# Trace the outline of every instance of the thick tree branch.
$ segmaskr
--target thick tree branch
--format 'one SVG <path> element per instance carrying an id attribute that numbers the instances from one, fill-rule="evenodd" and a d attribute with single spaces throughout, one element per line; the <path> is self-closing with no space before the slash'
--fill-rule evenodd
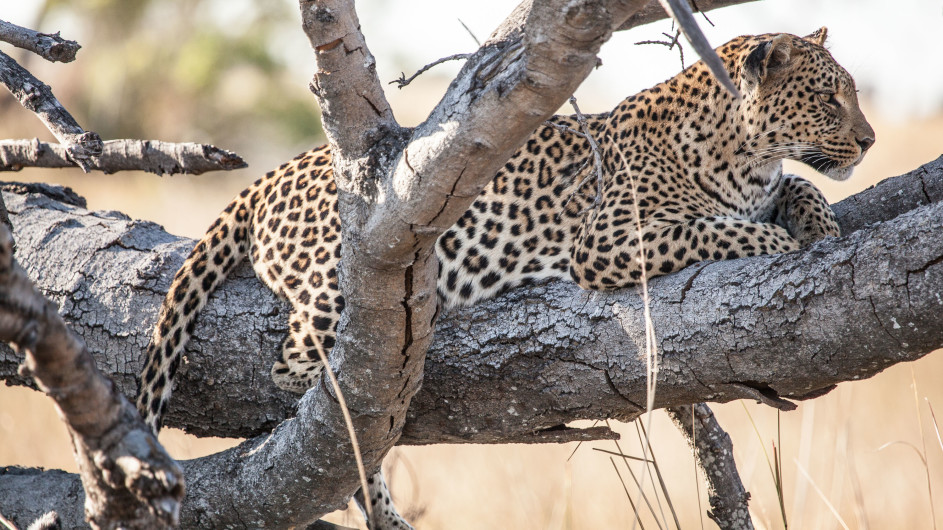
<path id="1" fill-rule="evenodd" d="M 88 172 L 90 167 L 90 158 L 102 154 L 102 141 L 97 133 L 85 131 L 55 97 L 49 86 L 41 82 L 9 56 L 0 51 L 0 83 L 4 84 L 25 108 L 35 113 L 59 141 L 65 145 L 69 156 L 83 171 Z"/>
<path id="2" fill-rule="evenodd" d="M 157 174 L 199 174 L 210 171 L 239 169 L 248 166 L 238 154 L 206 144 L 184 143 L 125 139 L 104 141 L 101 155 L 87 161 L 88 170 L 97 170 L 108 174 L 122 171 L 139 170 Z M 77 165 L 68 155 L 66 147 L 58 144 L 50 144 L 34 139 L 0 141 L 0 171 L 18 171 L 26 167 L 63 168 Z"/>
<path id="3" fill-rule="evenodd" d="M 705 390 L 691 376 L 714 364 L 714 377 L 759 344 L 767 349 L 761 354 L 784 358 L 772 364 L 784 381 L 812 369 L 821 389 L 843 378 L 866 377 L 893 362 L 902 345 L 873 321 L 871 302 L 861 291 L 873 288 L 875 308 L 885 307 L 883 325 L 907 347 L 900 360 L 914 359 L 938 346 L 939 325 L 908 326 L 897 313 L 912 303 L 938 304 L 934 294 L 910 283 L 910 302 L 902 281 L 936 282 L 934 254 L 942 238 L 933 236 L 935 209 L 943 198 L 943 157 L 904 176 L 889 180 L 834 205 L 840 223 L 884 223 L 796 253 L 698 265 L 653 282 L 657 326 L 668 370 L 688 366 L 677 383 L 658 384 L 662 395 L 671 387 L 693 383 L 695 393 Z M 403 443 L 423 443 L 475 441 L 512 442 L 527 433 L 528 441 L 539 441 L 541 429 L 572 421 L 585 409 L 590 417 L 620 410 L 630 419 L 623 396 L 641 395 L 644 384 L 626 394 L 629 379 L 617 373 L 635 370 L 635 346 L 607 316 L 612 307 L 638 299 L 632 291 L 607 295 L 582 291 L 563 282 L 516 290 L 480 307 L 448 312 L 440 321 L 427 365 L 427 376 Z M 57 203 L 45 196 L 6 194 L 28 271 L 61 307 L 62 311 L 127 393 L 134 393 L 139 360 L 167 283 L 194 242 L 165 234 L 155 225 Z M 250 267 L 243 267 L 224 285 L 201 315 L 167 422 L 205 435 L 248 436 L 265 432 L 294 411 L 292 395 L 277 391 L 266 376 L 286 330 L 285 307 L 256 280 Z M 765 318 L 789 318 L 783 334 L 803 337 L 802 349 L 776 340 L 777 333 L 755 333 L 770 337 L 768 344 L 740 332 L 723 336 L 724 328 L 760 324 L 718 309 L 722 305 L 750 305 Z M 820 309 L 813 304 L 836 304 L 829 325 L 840 328 L 845 317 L 863 328 L 859 335 L 843 331 L 828 341 L 821 323 L 802 319 Z M 874 339 L 875 346 L 847 353 L 870 367 L 867 372 L 837 372 L 844 347 Z M 0 353 L 0 378 L 24 384 L 15 374 L 15 358 Z M 508 424 L 508 403 L 521 403 L 519 425 Z M 719 320 L 719 337 L 696 332 Z M 789 299 L 804 292 L 810 303 L 797 309 Z M 916 190 L 911 202 L 897 201 L 900 189 Z M 779 393 L 796 396 L 809 391 L 801 385 Z M 777 295 L 769 300 L 753 300 L 763 289 Z M 939 319 L 939 311 L 929 310 L 920 319 Z M 926 239 L 908 248 L 907 242 L 922 234 Z M 805 273 L 815 280 L 814 287 L 798 277 Z M 733 399 L 743 388 L 723 389 Z M 535 412 L 522 404 L 543 403 Z M 836 272 L 818 273 L 833 264 Z M 852 286 L 851 266 L 858 265 Z M 844 290 L 854 287 L 857 299 Z M 895 330 L 890 315 L 902 326 Z M 556 405 L 562 413 L 548 413 Z"/>
<path id="4" fill-rule="evenodd" d="M 318 67 L 312 86 L 321 106 L 333 158 L 343 233 L 342 260 L 338 274 L 346 306 L 332 353 L 334 370 L 353 416 L 367 468 L 373 470 L 401 433 L 409 403 L 422 381 L 424 355 L 430 343 L 437 310 L 435 290 L 437 266 L 432 250 L 435 238 L 465 210 L 503 162 L 533 129 L 565 100 L 596 63 L 595 53 L 619 24 L 643 2 L 554 1 L 537 3 L 511 39 L 485 45 L 469 61 L 429 119 L 414 131 L 406 131 L 395 124 L 376 75 L 373 60 L 362 36 L 352 0 L 300 1 L 304 28 L 315 51 Z M 325 385 L 309 391 L 300 403 L 297 421 L 286 423 L 281 439 L 298 440 L 297 451 L 309 457 L 312 474 L 332 477 L 333 491 L 325 494 L 325 508 L 355 489 L 353 467 L 346 464 L 347 433 Z M 259 458 L 291 458 L 275 444 L 261 448 Z M 261 497 L 245 501 L 250 507 L 263 503 L 287 524 L 278 506 Z M 308 473 L 302 464 L 292 476 Z"/>
<path id="5" fill-rule="evenodd" d="M 667 18 L 669 18 L 658 0 L 650 0 L 647 5 L 625 21 L 617 30 L 622 31 Z M 698 12 L 704 12 L 724 7 L 752 2 L 757 0 L 697 0 L 691 3 L 693 11 Z"/>
<path id="6" fill-rule="evenodd" d="M 26 359 L 19 369 L 20 375 L 33 378 L 40 389 L 52 398 L 71 435 L 87 498 L 85 505 L 86 519 L 96 528 L 160 528 L 176 524 L 183 493 L 183 474 L 176 462 L 165 452 L 131 404 L 109 379 L 101 374 L 83 342 L 70 332 L 54 306 L 35 289 L 25 273 L 12 259 L 12 239 L 8 230 L 0 225 L 0 341 L 16 343 L 26 354 Z"/>
<path id="7" fill-rule="evenodd" d="M 741 482 L 733 455 L 733 447 L 730 437 L 720 426 L 709 407 L 703 403 L 686 406 L 670 407 L 666 409 L 667 414 L 683 434 L 704 474 L 708 487 L 708 493 L 711 510 L 708 514 L 720 528 L 734 530 L 752 530 L 753 526 L 748 507 L 749 495 Z"/>
<path id="8" fill-rule="evenodd" d="M 28 50 L 52 62 L 70 62 L 74 60 L 77 52 L 82 47 L 77 42 L 61 38 L 58 32 L 54 34 L 47 34 L 19 26 L 6 21 L 0 20 L 0 41 L 5 41 L 17 47 Z"/>
<path id="9" fill-rule="evenodd" d="M 663 354 L 658 406 L 677 406 L 708 400 L 725 401 L 742 397 L 744 387 L 779 399 L 808 397 L 840 381 L 867 377 L 894 363 L 915 359 L 943 345 L 943 330 L 936 293 L 943 290 L 943 157 L 907 175 L 879 185 L 834 206 L 844 227 L 853 219 L 879 224 L 795 253 L 698 265 L 651 282 L 653 313 Z M 564 282 L 516 290 L 485 304 L 444 315 L 428 355 L 424 385 L 411 404 L 401 443 L 558 441 L 578 438 L 560 425 L 579 418 L 636 418 L 645 395 L 644 366 L 634 339 L 642 330 L 633 315 L 641 301 L 630 291 L 606 294 L 584 292 Z M 166 235 L 153 224 L 132 221 L 111 213 L 93 213 L 34 194 L 26 196 L 6 193 L 29 274 L 60 304 L 61 311 L 125 392 L 134 393 L 134 380 L 156 311 L 169 280 L 193 242 Z M 220 290 L 200 317 L 167 422 L 204 434 L 249 436 L 264 433 L 296 410 L 293 397 L 276 389 L 267 376 L 286 328 L 285 309 L 244 267 Z M 260 475 L 267 464 L 244 461 L 265 437 L 218 456 L 186 463 L 188 478 L 253 466 Z M 63 474 L 48 474 L 45 479 L 8 472 L 0 475 L 0 495 L 16 496 L 42 486 L 62 488 Z M 11 351 L 0 353 L 0 378 L 22 385 Z M 241 490 L 230 485 L 199 493 L 198 499 L 228 499 Z M 897 189 L 920 190 L 910 201 L 890 201 Z M 304 443 L 282 438 L 282 427 L 269 443 Z M 195 500 L 195 512 L 188 521 L 198 520 L 204 505 Z M 594 438 L 606 431 L 581 434 Z"/>
<path id="10" fill-rule="evenodd" d="M 915 359 L 943 344 L 936 292 L 943 288 L 943 157 L 907 175 L 883 183 L 834 206 L 842 225 L 883 222 L 797 253 L 699 265 L 652 282 L 653 312 L 663 354 L 658 406 L 677 406 L 705 400 L 724 401 L 741 397 L 743 386 L 781 398 L 804 397 L 839 381 L 867 377 L 894 363 Z M 631 315 L 640 302 L 633 292 L 587 293 L 563 282 L 516 290 L 481 306 L 452 312 L 440 319 L 436 339 L 429 351 L 424 386 L 412 403 L 401 443 L 484 442 L 532 442 L 577 439 L 571 431 L 557 427 L 576 418 L 635 418 L 644 396 L 644 366 L 632 337 L 642 331 Z M 172 275 L 193 243 L 164 234 L 154 224 L 131 221 L 112 213 L 93 213 L 34 194 L 25 196 L 6 193 L 28 269 L 95 353 L 98 364 L 114 375 L 119 387 L 130 394 L 154 316 Z M 267 375 L 286 329 L 285 308 L 244 267 L 220 290 L 200 317 L 167 422 L 206 434 L 246 436 L 266 432 L 296 410 L 293 397 L 274 388 Z M 0 492 L 13 498 L 41 487 L 73 488 L 62 473 L 37 476 L 6 472 L 0 475 Z M 263 441 L 259 439 L 231 452 L 187 463 L 187 476 L 256 465 L 241 458 Z M 0 378 L 19 384 L 15 355 L 0 352 Z M 225 487 L 198 495 L 203 499 L 229 499 L 238 488 Z M 910 201 L 889 200 L 899 189 L 920 190 Z M 590 439 L 606 432 L 581 433 Z M 270 444 L 283 439 L 279 429 Z"/>

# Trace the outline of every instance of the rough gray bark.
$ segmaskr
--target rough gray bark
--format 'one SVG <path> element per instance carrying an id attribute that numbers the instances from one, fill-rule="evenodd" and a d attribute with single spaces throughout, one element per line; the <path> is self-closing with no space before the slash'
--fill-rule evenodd
<path id="1" fill-rule="evenodd" d="M 74 60 L 77 52 L 81 47 L 77 42 L 62 38 L 57 31 L 55 34 L 45 34 L 4 21 L 0 19 L 0 39 L 13 45 L 30 51 L 52 62 L 70 62 Z"/>
<path id="2" fill-rule="evenodd" d="M 211 171 L 239 169 L 248 166 L 238 154 L 211 145 L 192 143 L 175 143 L 144 140 L 124 139 L 104 141 L 101 155 L 87 161 L 87 169 L 101 171 L 107 174 L 130 170 L 139 170 L 161 175 L 169 175 L 183 173 L 196 175 Z M 34 139 L 0 141 L 0 171 L 18 171 L 26 167 L 63 168 L 77 165 L 68 155 L 67 148 L 60 144 L 51 144 Z"/>
<path id="3" fill-rule="evenodd" d="M 80 470 L 86 498 L 85 515 L 94 528 L 110 529 L 115 528 L 139 529 L 162 528 L 175 525 L 184 493 L 182 470 L 160 445 L 135 408 L 107 377 L 103 376 L 82 341 L 69 330 L 54 306 L 37 291 L 23 270 L 13 260 L 11 233 L 4 227 L 0 227 L 0 340 L 15 344 L 27 354 L 18 371 L 22 376 L 32 378 L 41 390 L 53 399 L 60 417 L 66 422 Z"/>
<path id="4" fill-rule="evenodd" d="M 936 293 L 943 292 L 943 157 L 913 172 L 881 183 L 834 206 L 843 229 L 858 231 L 791 254 L 703 264 L 651 282 L 652 307 L 662 357 L 657 406 L 678 406 L 707 400 L 724 401 L 745 397 L 771 401 L 815 395 L 839 381 L 866 378 L 895 363 L 916 359 L 943 345 L 943 328 Z M 427 356 L 423 387 L 411 403 L 400 444 L 546 442 L 601 438 L 607 430 L 577 431 L 558 427 L 577 418 L 635 418 L 644 402 L 644 360 L 637 353 L 644 330 L 632 313 L 642 304 L 632 290 L 609 294 L 589 293 L 560 281 L 513 291 L 488 303 L 443 314 Z M 25 266 L 96 356 L 99 365 L 130 395 L 153 320 L 170 278 L 193 243 L 164 233 L 156 225 L 57 202 L 42 194 L 7 194 Z M 202 314 L 191 343 L 167 421 L 196 433 L 229 436 L 263 435 L 295 411 L 294 397 L 277 389 L 267 377 L 286 328 L 285 308 L 243 267 L 219 290 Z M 8 472 L 0 475 L 0 506 L 24 506 L 7 502 L 40 487 L 59 488 L 78 477 L 51 472 L 45 478 Z M 231 452 L 224 463 L 202 459 L 185 463 L 186 475 L 237 461 L 236 455 L 263 441 L 263 436 Z M 0 353 L 0 377 L 15 384 L 25 384 L 15 373 L 16 358 L 7 350 Z M 37 516 L 49 507 L 41 506 L 28 513 Z"/>

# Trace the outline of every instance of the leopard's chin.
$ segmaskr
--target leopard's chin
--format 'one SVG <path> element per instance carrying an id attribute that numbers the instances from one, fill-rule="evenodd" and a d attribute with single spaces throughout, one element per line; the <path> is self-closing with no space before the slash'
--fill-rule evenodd
<path id="1" fill-rule="evenodd" d="M 854 168 L 854 164 L 844 165 L 821 153 L 804 155 L 801 159 L 801 162 L 805 163 L 817 171 L 836 181 L 845 181 L 852 175 Z"/>

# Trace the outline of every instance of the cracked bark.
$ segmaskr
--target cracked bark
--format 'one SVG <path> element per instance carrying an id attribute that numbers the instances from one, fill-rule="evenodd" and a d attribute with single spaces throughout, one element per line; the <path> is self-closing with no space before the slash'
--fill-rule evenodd
<path id="1" fill-rule="evenodd" d="M 131 170 L 145 171 L 159 175 L 170 175 L 183 173 L 197 175 L 210 171 L 239 169 L 248 166 L 238 154 L 206 144 L 188 143 L 174 143 L 151 140 L 122 139 L 104 141 L 101 154 L 86 161 L 87 170 L 97 170 L 107 174 Z M 71 159 L 67 147 L 60 144 L 51 144 L 34 139 L 0 141 L 0 171 L 18 171 L 26 167 L 63 168 L 77 166 L 76 162 Z"/>
<path id="2" fill-rule="evenodd" d="M 0 340 L 13 343 L 26 352 L 26 357 L 18 372 L 34 381 L 39 388 L 54 400 L 57 411 L 66 423 L 72 442 L 86 498 L 85 517 L 94 528 L 165 528 L 175 525 L 184 493 L 182 470 L 160 445 L 135 408 L 107 377 L 102 375 L 82 341 L 70 331 L 52 304 L 37 291 L 24 272 L 12 258 L 12 236 L 5 227 L 0 227 Z"/>
<path id="3" fill-rule="evenodd" d="M 846 235 L 795 253 L 705 264 L 652 281 L 650 288 L 662 362 L 657 406 L 680 406 L 699 401 L 726 401 L 742 397 L 744 382 L 764 382 L 783 400 L 819 395 L 837 382 L 868 377 L 890 365 L 918 358 L 943 345 L 939 293 L 943 291 L 943 157 L 904 176 L 887 180 L 834 206 Z M 560 427 L 573 419 L 634 419 L 645 396 L 644 360 L 637 353 L 645 331 L 633 313 L 642 303 L 632 290 L 610 294 L 588 293 L 562 281 L 516 290 L 489 302 L 443 315 L 427 355 L 423 386 L 410 405 L 400 443 L 532 443 L 604 438 L 613 434 L 604 427 L 584 431 Z M 113 212 L 90 212 L 36 192 L 49 187 L 34 185 L 6 195 L 28 273 L 61 308 L 62 315 L 85 340 L 99 364 L 128 395 L 135 392 L 134 378 L 163 293 L 193 242 L 167 235 L 152 223 L 134 221 Z M 286 330 L 285 307 L 259 283 L 245 265 L 215 295 L 200 318 L 166 422 L 202 435 L 262 436 L 295 412 L 294 397 L 275 388 L 267 376 Z M 0 505 L 11 506 L 12 514 L 40 515 L 47 505 L 28 513 L 20 496 L 29 491 L 76 491 L 78 477 L 57 472 L 33 473 L 0 471 Z M 187 474 L 236 463 L 237 455 L 265 439 L 251 441 L 222 460 L 200 459 L 184 464 Z M 16 373 L 16 358 L 7 349 L 0 353 L 0 377 L 14 384 L 27 384 Z"/>

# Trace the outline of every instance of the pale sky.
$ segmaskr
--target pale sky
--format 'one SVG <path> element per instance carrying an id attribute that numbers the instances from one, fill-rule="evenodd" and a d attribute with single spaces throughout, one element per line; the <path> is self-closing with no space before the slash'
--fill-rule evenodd
<path id="1" fill-rule="evenodd" d="M 776 32 L 807 34 L 824 25 L 829 28 L 829 47 L 838 61 L 852 73 L 864 95 L 884 117 L 903 121 L 943 112 L 943 0 L 764 0 L 708 13 L 716 28 L 698 18 L 712 45 L 717 46 L 737 35 Z M 384 82 L 397 78 L 402 70 L 413 71 L 438 58 L 476 49 L 472 39 L 459 22 L 459 18 L 483 41 L 516 4 L 514 0 L 447 1 L 443 0 L 362 0 L 356 4 L 367 42 L 377 59 L 378 73 Z M 677 53 L 658 45 L 634 46 L 635 41 L 660 39 L 662 31 L 670 31 L 670 22 L 664 21 L 617 34 L 600 51 L 604 66 L 593 73 L 576 94 L 587 113 L 607 110 L 625 97 L 674 75 L 682 68 Z M 283 52 L 293 76 L 306 86 L 313 68 L 313 56 L 300 26 L 296 32 L 285 31 L 272 46 Z M 251 0 L 218 0 L 206 17 L 235 32 L 252 19 L 244 14 L 265 7 Z M 0 16 L 28 26 L 38 3 L 5 1 Z M 433 78 L 451 77 L 458 69 L 459 63 L 444 64 L 424 75 Z M 81 39 L 81 35 L 71 35 L 68 20 L 49 20 L 45 31 L 62 30 L 65 37 Z M 685 55 L 687 66 L 694 60 L 692 52 Z M 294 9 L 295 0 L 284 0 Z M 391 95 L 398 89 L 388 88 Z"/>
<path id="2" fill-rule="evenodd" d="M 829 28 L 828 46 L 840 63 L 853 74 L 862 92 L 870 95 L 881 114 L 898 115 L 903 120 L 943 111 L 943 0 L 764 0 L 708 13 L 716 28 L 697 17 L 711 44 L 717 46 L 738 35 L 774 32 L 786 32 L 805 35 L 824 25 Z M 358 11 L 368 44 L 377 58 L 381 79 L 396 79 L 405 62 L 415 69 L 440 57 L 475 50 L 474 42 L 459 23 L 460 18 L 480 39 L 484 40 L 517 3 L 505 0 L 479 0 L 475 2 L 432 0 L 365 0 L 358 3 Z M 601 50 L 603 67 L 592 74 L 577 93 L 579 100 L 591 100 L 602 107 L 583 109 L 588 112 L 601 111 L 614 106 L 619 100 L 676 74 L 682 68 L 675 52 L 658 45 L 634 46 L 637 41 L 659 39 L 662 31 L 670 31 L 670 22 L 663 21 L 626 32 L 618 32 Z M 458 66 L 438 66 L 443 73 L 455 73 Z M 693 61 L 693 53 L 686 53 L 686 66 Z"/>

